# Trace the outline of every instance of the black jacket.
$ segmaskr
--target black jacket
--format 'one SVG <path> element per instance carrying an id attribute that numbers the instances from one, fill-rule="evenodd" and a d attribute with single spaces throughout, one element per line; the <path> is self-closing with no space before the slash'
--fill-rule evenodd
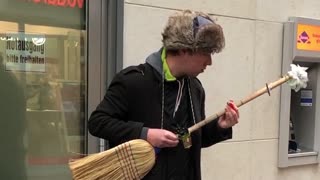
<path id="1" fill-rule="evenodd" d="M 145 127 L 154 128 L 161 128 L 162 102 L 162 73 L 161 51 L 151 54 L 147 59 L 147 62 L 138 66 L 132 66 L 123 70 L 116 75 L 109 87 L 104 98 L 91 115 L 88 125 L 89 130 L 92 135 L 109 140 L 111 147 L 115 146 L 130 140 L 143 137 L 141 133 Z M 193 144 L 191 150 L 193 156 L 194 170 L 195 177 L 191 179 L 201 180 L 200 167 L 200 158 L 201 148 L 210 146 L 214 144 L 232 137 L 232 129 L 220 129 L 217 124 L 217 121 L 213 121 L 201 129 L 192 133 L 192 140 Z M 198 79 L 190 77 L 189 79 L 192 103 L 196 122 L 205 119 L 204 106 L 205 95 L 203 87 Z M 162 157 L 157 157 L 155 166 L 144 179 L 161 180 L 167 179 L 165 175 L 161 169 L 163 161 L 166 157 L 164 152 Z"/>

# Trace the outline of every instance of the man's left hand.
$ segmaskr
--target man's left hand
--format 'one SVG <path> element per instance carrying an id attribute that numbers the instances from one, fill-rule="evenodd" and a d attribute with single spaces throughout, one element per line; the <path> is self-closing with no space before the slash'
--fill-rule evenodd
<path id="1" fill-rule="evenodd" d="M 226 107 L 225 110 L 225 114 L 219 118 L 218 123 L 221 128 L 229 128 L 233 126 L 238 123 L 239 115 L 238 107 L 236 106 L 232 100 L 228 102 Z"/>

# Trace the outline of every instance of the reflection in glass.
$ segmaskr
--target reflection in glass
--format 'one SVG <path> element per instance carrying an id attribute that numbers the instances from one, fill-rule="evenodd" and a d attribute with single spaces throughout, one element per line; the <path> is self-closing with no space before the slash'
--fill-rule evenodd
<path id="1" fill-rule="evenodd" d="M 70 159 L 80 157 L 84 152 L 84 140 L 86 83 L 85 79 L 86 63 L 84 54 L 86 33 L 83 16 L 86 8 L 69 9 L 62 7 L 45 7 L 49 11 L 45 11 L 37 4 L 31 4 L 28 8 L 38 9 L 28 13 L 31 17 L 16 16 L 0 10 L 5 16 L 0 17 L 0 64 L 0 112 L 1 116 L 0 123 L 1 156 L 0 171 L 0 179 L 10 179 L 19 180 L 28 179 L 32 180 L 71 179 L 68 163 Z M 13 1 L 7 5 L 22 7 L 22 1 Z M 38 18 L 31 18 L 32 14 L 42 13 Z M 35 61 L 40 58 L 45 61 Z M 3 21 L 4 17 L 10 20 Z M 54 22 L 49 20 L 54 18 Z M 20 13 L 23 11 L 15 11 Z"/>
<path id="2" fill-rule="evenodd" d="M 46 39 L 45 44 L 46 48 L 46 68 L 44 73 L 29 73 L 26 77 L 26 88 L 27 96 L 26 100 L 27 108 L 27 120 L 29 124 L 28 133 L 28 143 L 29 147 L 28 156 L 29 164 L 39 166 L 45 167 L 44 165 L 52 166 L 63 165 L 67 166 L 69 159 L 79 157 L 84 151 L 84 123 L 85 91 L 84 70 L 85 66 L 84 62 L 83 41 L 84 37 L 80 31 L 67 30 L 67 34 L 51 35 L 46 35 Z M 66 168 L 57 173 L 63 176 L 69 173 Z M 26 30 L 32 30 L 36 26 L 26 26 Z"/>
<path id="3" fill-rule="evenodd" d="M 22 180 L 26 179 L 26 150 L 24 140 L 25 133 L 26 129 L 25 114 L 25 99 L 24 95 L 23 88 L 17 79 L 12 72 L 7 72 L 5 71 L 3 54 L 1 52 L 0 57 L 0 82 L 1 86 L 0 91 L 0 113 L 1 117 L 0 124 L 0 140 L 1 144 L 0 153 L 1 160 L 0 161 L 0 179 L 17 179 Z"/>

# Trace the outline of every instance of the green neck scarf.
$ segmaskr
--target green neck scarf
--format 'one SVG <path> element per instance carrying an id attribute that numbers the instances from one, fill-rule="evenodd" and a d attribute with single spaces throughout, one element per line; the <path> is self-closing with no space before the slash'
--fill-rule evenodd
<path id="1" fill-rule="evenodd" d="M 166 56 L 166 50 L 164 47 L 162 50 L 161 58 L 163 66 L 163 70 L 165 79 L 167 81 L 175 81 L 176 79 L 171 73 L 171 72 L 167 63 Z"/>

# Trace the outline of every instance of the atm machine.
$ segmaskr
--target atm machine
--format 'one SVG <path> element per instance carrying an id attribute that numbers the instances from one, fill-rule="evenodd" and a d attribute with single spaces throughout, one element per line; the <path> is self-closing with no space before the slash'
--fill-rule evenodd
<path id="1" fill-rule="evenodd" d="M 297 92 L 291 90 L 289 86 L 281 86 L 280 120 L 279 129 L 279 134 L 278 167 L 282 168 L 286 167 L 310 164 L 315 164 L 319 163 L 320 135 L 320 51 L 320 20 L 298 17 L 291 17 L 284 25 L 283 53 L 282 74 L 286 74 L 290 69 L 290 64 L 297 64 L 301 66 L 308 67 L 308 75 L 309 81 L 307 87 Z"/>

